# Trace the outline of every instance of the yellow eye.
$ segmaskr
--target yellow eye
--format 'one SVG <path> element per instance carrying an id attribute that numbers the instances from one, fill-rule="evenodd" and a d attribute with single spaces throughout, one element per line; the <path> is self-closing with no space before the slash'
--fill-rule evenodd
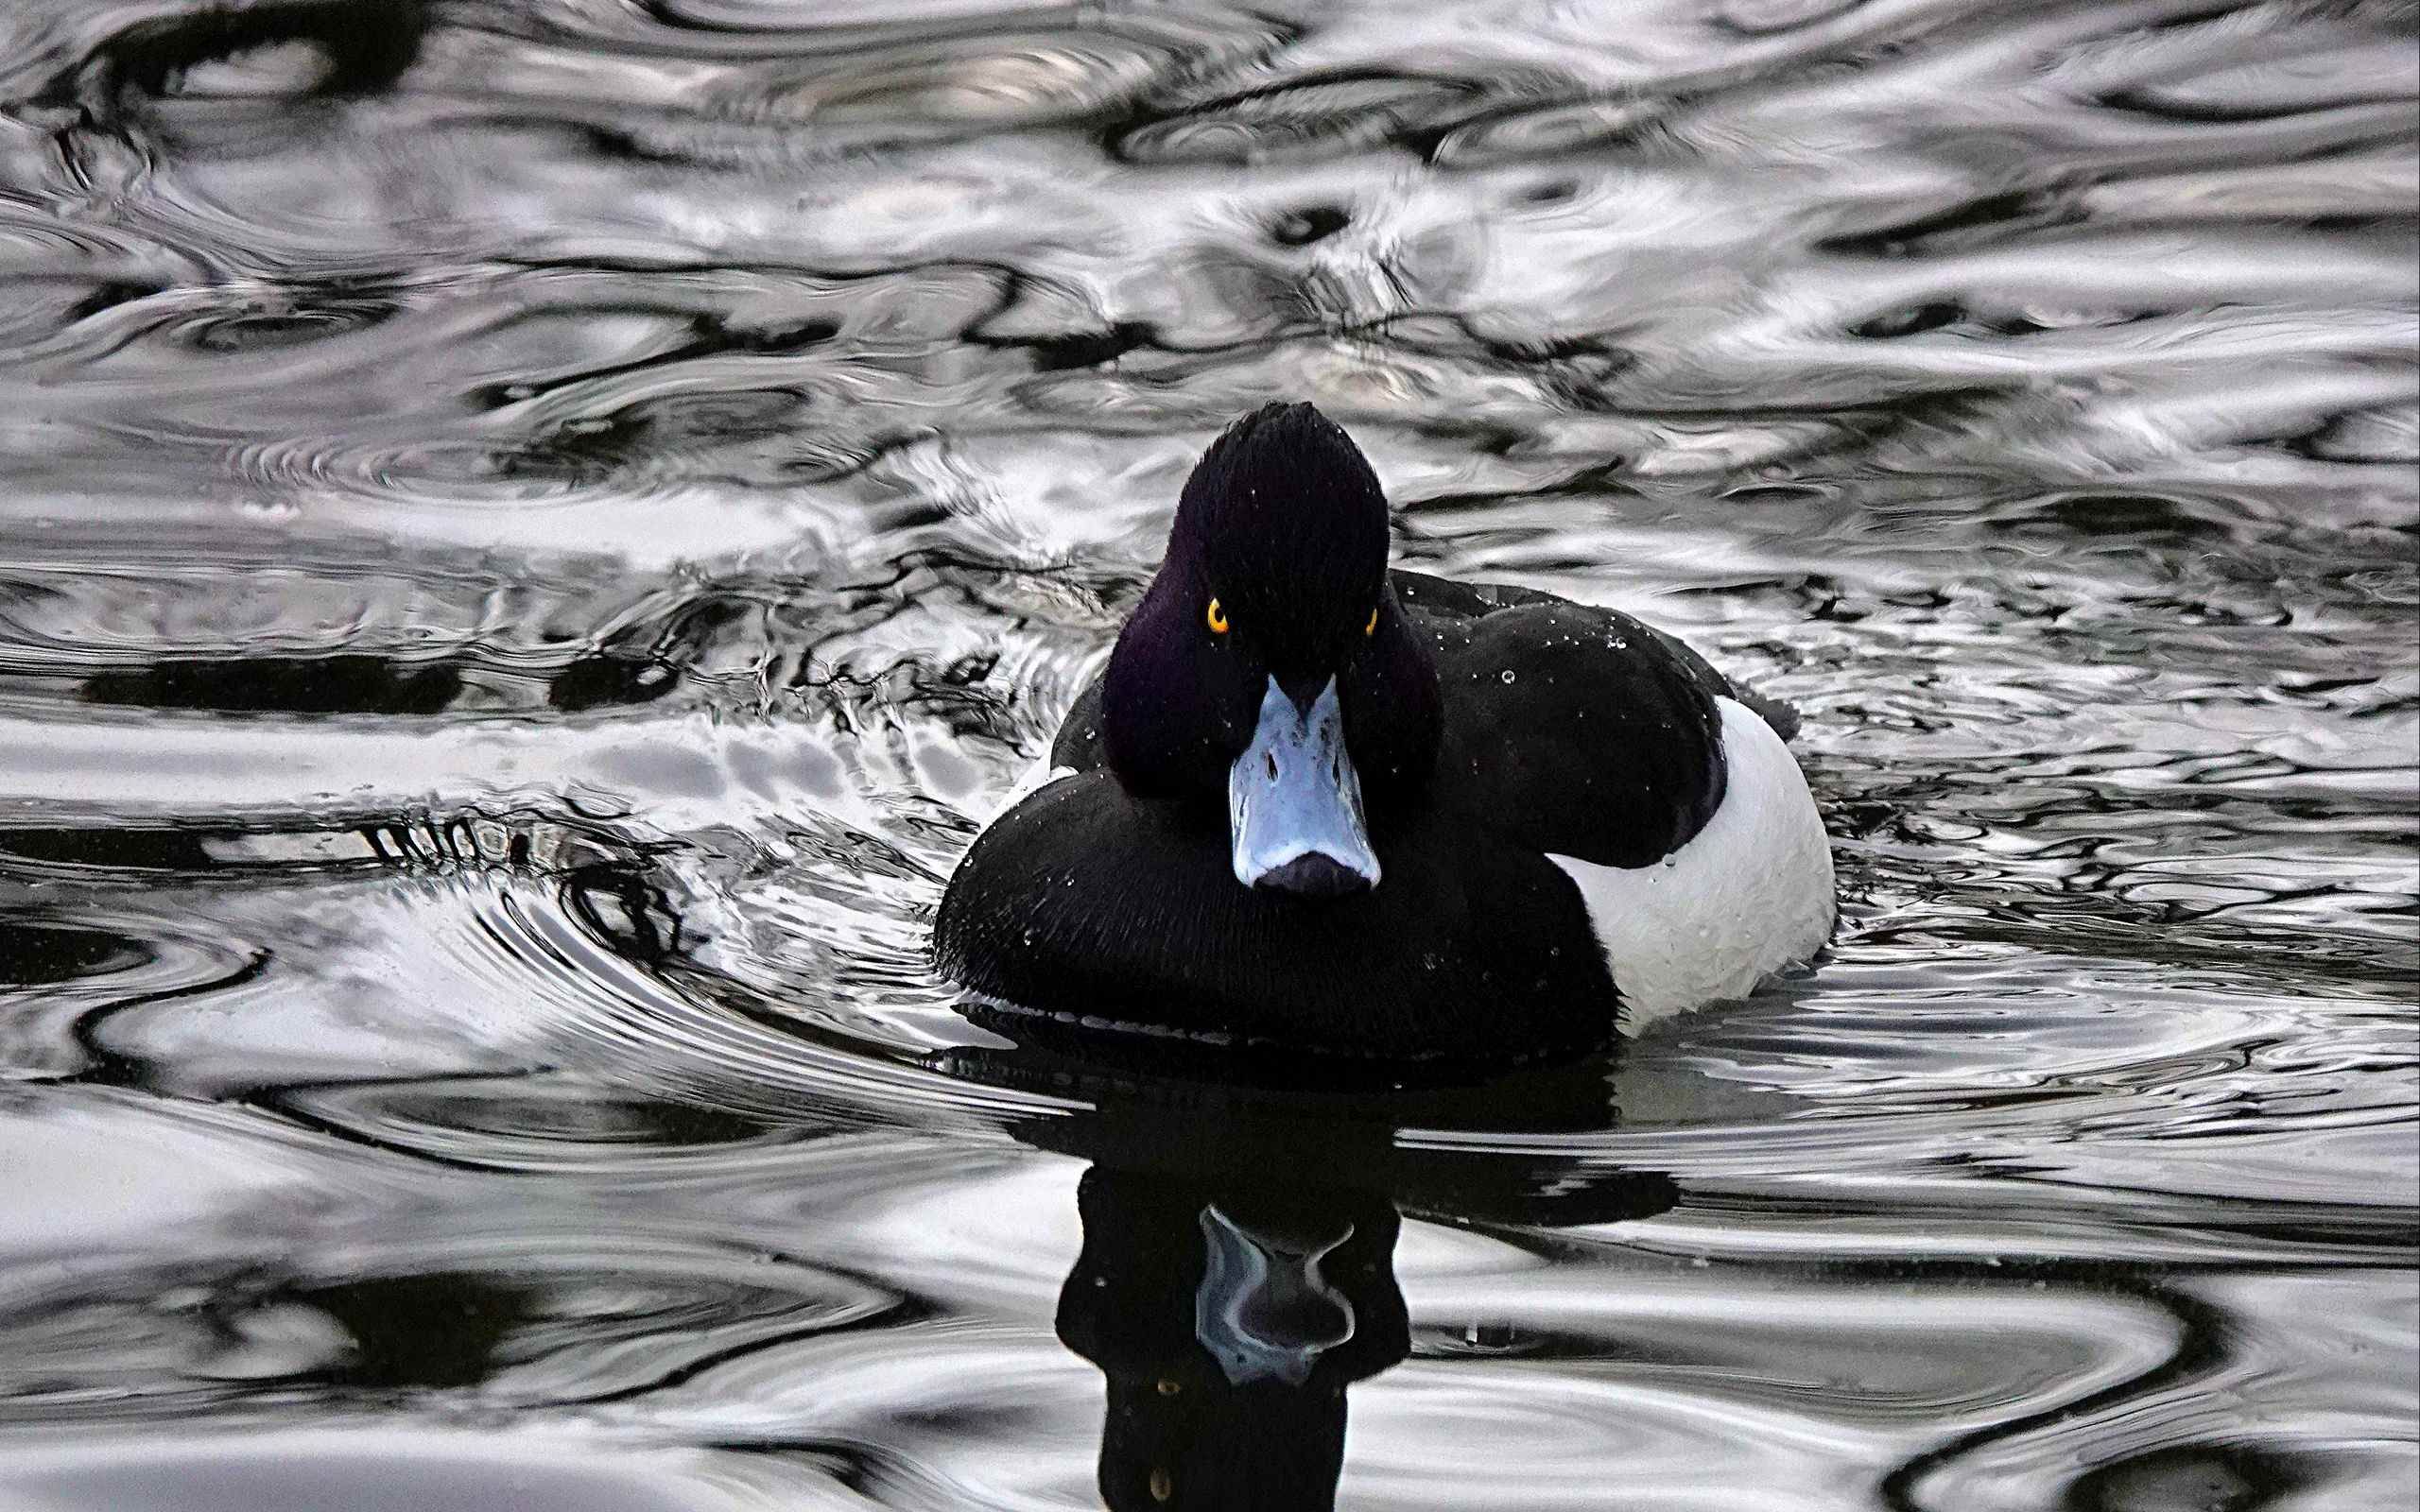
<path id="1" fill-rule="evenodd" d="M 1379 609 L 1374 606 L 1371 615 L 1364 628 L 1365 637 L 1374 636 L 1374 632 L 1377 627 L 1379 615 Z"/>
<path id="2" fill-rule="evenodd" d="M 1224 635 L 1230 627 L 1230 621 L 1218 598 L 1214 597 L 1208 603 L 1205 618 L 1207 626 L 1213 633 Z"/>

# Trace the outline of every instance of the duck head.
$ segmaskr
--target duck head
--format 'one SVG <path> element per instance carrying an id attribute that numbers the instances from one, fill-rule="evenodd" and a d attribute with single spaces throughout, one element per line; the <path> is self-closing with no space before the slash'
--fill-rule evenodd
<path id="1" fill-rule="evenodd" d="M 1184 487 L 1163 563 L 1114 650 L 1102 690 L 1102 729 L 1109 766 L 1132 795 L 1225 810 L 1233 871 L 1239 885 L 1311 897 L 1336 897 L 1379 886 L 1383 872 L 1370 837 L 1372 818 L 1413 798 L 1434 768 L 1442 721 L 1435 661 L 1388 585 L 1389 512 L 1377 477 L 1346 434 L 1308 404 L 1270 404 L 1235 423 L 1211 445 Z"/>

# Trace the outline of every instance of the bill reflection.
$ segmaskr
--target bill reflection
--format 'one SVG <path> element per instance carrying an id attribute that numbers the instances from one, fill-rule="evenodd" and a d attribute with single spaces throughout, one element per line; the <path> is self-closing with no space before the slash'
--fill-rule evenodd
<path id="1" fill-rule="evenodd" d="M 1348 1386 L 1396 1365 L 1409 1351 L 1409 1323 L 1392 1263 L 1401 1220 L 1386 1195 L 1350 1189 L 1216 1181 L 1094 1167 L 1080 1188 L 1084 1246 L 1060 1296 L 1057 1334 L 1107 1378 L 1098 1484 L 1105 1504 L 1114 1509 L 1331 1509 L 1344 1452 Z"/>

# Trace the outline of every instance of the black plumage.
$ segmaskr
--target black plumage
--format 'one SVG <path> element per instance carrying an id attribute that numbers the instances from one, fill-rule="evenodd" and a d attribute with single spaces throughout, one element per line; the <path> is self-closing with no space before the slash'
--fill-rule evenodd
<path id="1" fill-rule="evenodd" d="M 1385 569 L 1386 508 L 1374 477 L 1344 434 L 1306 405 L 1264 408 L 1219 438 L 1186 486 L 1165 561 L 1102 674 L 1072 706 L 1053 747 L 1053 764 L 1074 770 L 1004 814 L 973 846 L 953 878 L 935 924 L 936 962 L 952 979 L 1010 1008 L 1215 1039 L 1389 1057 L 1500 1057 L 1585 1047 L 1611 1038 L 1616 994 L 1579 890 L 1549 854 L 1624 868 L 1649 865 L 1687 842 L 1721 803 L 1726 778 L 1717 699 L 1733 690 L 1693 652 L 1632 618 L 1535 592 Z M 1229 867 L 1224 784 L 1270 679 L 1301 697 L 1334 676 L 1383 881 L 1369 891 L 1316 900 L 1240 884 Z M 1213 598 L 1231 630 L 1203 627 Z"/>

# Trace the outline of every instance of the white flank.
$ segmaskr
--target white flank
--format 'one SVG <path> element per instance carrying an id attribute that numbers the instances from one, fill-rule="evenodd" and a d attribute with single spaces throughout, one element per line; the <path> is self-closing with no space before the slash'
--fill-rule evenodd
<path id="1" fill-rule="evenodd" d="M 1834 877 L 1827 839 L 1803 775 L 1783 741 L 1754 713 L 1735 700 L 1720 697 L 1721 737 L 1729 773 L 1725 797 L 1707 825 L 1670 856 L 1640 868 L 1620 868 L 1548 854 L 1579 886 L 1632 1027 L 1703 1004 L 1744 996 L 1780 969 L 1810 958 L 1829 938 L 1835 917 Z"/>

